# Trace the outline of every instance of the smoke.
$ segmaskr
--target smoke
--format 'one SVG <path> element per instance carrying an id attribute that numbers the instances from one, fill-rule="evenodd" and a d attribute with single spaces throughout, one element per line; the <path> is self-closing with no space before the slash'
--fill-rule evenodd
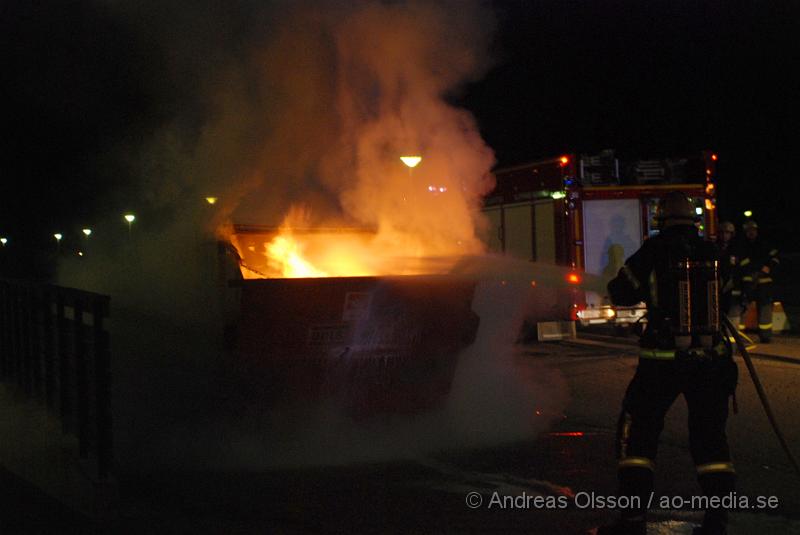
<path id="1" fill-rule="evenodd" d="M 152 308 L 195 310 L 190 295 L 207 274 L 198 251 L 203 241 L 218 235 L 229 239 L 232 222 L 278 226 L 296 204 L 304 207 L 307 226 L 366 227 L 373 236 L 346 251 L 367 266 L 387 264 L 374 259 L 471 254 L 480 252 L 483 220 L 479 210 L 480 199 L 492 186 L 493 152 L 483 143 L 471 114 L 447 102 L 464 84 L 481 76 L 489 65 L 487 50 L 494 24 L 492 12 L 479 2 L 327 2 L 187 1 L 127 3 L 110 0 L 101 6 L 137 34 L 152 57 L 140 77 L 152 100 L 147 127 L 132 128 L 125 141 L 100 159 L 110 178 L 106 204 L 113 215 L 95 225 L 89 261 L 61 268 L 61 281 L 113 294 L 117 301 L 130 299 Z M 136 212 L 132 239 L 126 236 L 121 211 Z M 402 155 L 420 155 L 423 161 L 412 170 L 399 161 Z M 204 202 L 209 195 L 219 199 L 212 207 Z M 126 275 L 135 261 L 138 273 Z"/>
<path id="2" fill-rule="evenodd" d="M 334 32 L 340 67 L 336 77 L 336 102 L 344 127 L 342 140 L 333 152 L 325 155 L 323 171 L 325 179 L 342 191 L 342 205 L 347 214 L 361 223 L 377 227 L 385 239 L 395 239 L 395 232 L 418 238 L 416 245 L 423 254 L 457 252 L 451 244 L 461 244 L 461 253 L 481 250 L 474 233 L 475 219 L 480 200 L 492 185 L 488 175 L 494 156 L 480 138 L 473 118 L 467 112 L 451 107 L 442 99 L 447 92 L 472 76 L 482 66 L 475 48 L 464 47 L 464 43 L 480 46 L 485 44 L 485 30 L 477 25 L 481 13 L 471 4 L 410 3 L 390 5 L 371 4 L 352 14 Z M 398 158 L 405 155 L 420 155 L 423 161 L 416 167 L 407 169 Z"/>
<path id="3" fill-rule="evenodd" d="M 219 232 L 228 221 L 276 226 L 294 203 L 308 204 L 317 222 L 335 222 L 378 229 L 382 239 L 419 253 L 481 251 L 474 228 L 481 225 L 477 209 L 482 195 L 492 187 L 493 154 L 480 137 L 472 115 L 446 102 L 462 85 L 481 76 L 489 64 L 486 52 L 493 27 L 493 14 L 477 2 L 259 2 L 238 1 L 221 4 L 211 2 L 109 3 L 110 10 L 139 30 L 161 53 L 147 79 L 164 120 L 152 134 L 125 144 L 109 157 L 120 159 L 131 170 L 132 182 L 119 196 L 130 195 L 164 227 L 179 218 L 200 219 L 208 230 Z M 203 211 L 202 199 L 210 194 L 220 199 L 212 216 L 205 210 L 196 218 L 183 213 Z M 398 158 L 405 155 L 420 155 L 423 162 L 411 171 Z M 427 189 L 436 185 L 436 195 Z"/>
<path id="4" fill-rule="evenodd" d="M 120 224 L 111 220 L 97 227 L 85 257 L 61 263 L 60 282 L 112 295 L 116 439 L 126 463 L 148 465 L 158 456 L 213 465 L 318 462 L 416 454 L 446 447 L 476 445 L 531 436 L 544 425 L 536 419 L 536 406 L 561 404 L 560 392 L 520 378 L 512 346 L 521 321 L 515 294 L 492 283 L 479 289 L 476 307 L 483 320 L 479 341 L 462 360 L 449 401 L 442 410 L 416 419 L 356 425 L 334 408 L 321 408 L 298 430 L 290 414 L 278 412 L 233 415 L 226 411 L 227 386 L 215 383 L 224 354 L 220 303 L 216 301 L 217 279 L 215 252 L 207 244 L 212 236 L 226 235 L 232 222 L 278 225 L 294 205 L 303 204 L 313 224 L 369 227 L 375 234 L 374 245 L 399 257 L 472 254 L 481 252 L 479 202 L 492 186 L 493 153 L 481 139 L 473 117 L 447 102 L 461 87 L 486 71 L 493 16 L 481 4 L 454 0 L 441 2 L 234 2 L 106 3 L 106 7 L 161 53 L 146 75 L 161 125 L 148 133 L 136 132 L 106 158 L 133 178 L 129 184 L 116 188 L 108 203 L 136 209 L 137 218 L 128 235 L 102 231 Z M 423 157 L 413 170 L 399 160 L 409 154 Z M 207 195 L 219 198 L 214 206 L 204 203 Z"/>

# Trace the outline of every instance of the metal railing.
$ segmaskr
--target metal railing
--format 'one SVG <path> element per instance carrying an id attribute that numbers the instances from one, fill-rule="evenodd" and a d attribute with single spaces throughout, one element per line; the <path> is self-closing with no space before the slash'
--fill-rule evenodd
<path id="1" fill-rule="evenodd" d="M 111 468 L 112 451 L 111 381 L 109 336 L 103 322 L 109 315 L 109 297 L 85 291 L 38 283 L 0 279 L 0 382 L 14 384 L 29 397 L 41 400 L 51 412 L 61 420 L 63 432 L 78 437 L 79 458 L 96 460 L 97 476 L 101 479 L 108 477 Z"/>

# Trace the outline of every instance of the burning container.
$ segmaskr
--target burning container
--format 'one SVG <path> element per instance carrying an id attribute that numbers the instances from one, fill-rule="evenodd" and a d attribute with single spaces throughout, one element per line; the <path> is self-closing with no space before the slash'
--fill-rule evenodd
<path id="1" fill-rule="evenodd" d="M 476 282 L 446 275 L 388 276 L 238 279 L 230 284 L 239 290 L 237 318 L 230 332 L 236 366 L 247 380 L 259 390 L 259 395 L 273 402 L 299 402 L 335 399 L 357 417 L 378 413 L 410 413 L 432 408 L 449 392 L 459 353 L 474 340 L 479 320 L 471 308 Z"/>

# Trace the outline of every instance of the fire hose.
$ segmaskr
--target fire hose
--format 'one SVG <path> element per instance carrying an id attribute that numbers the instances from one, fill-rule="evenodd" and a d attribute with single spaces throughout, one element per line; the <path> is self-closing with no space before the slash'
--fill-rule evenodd
<path id="1" fill-rule="evenodd" d="M 781 446 L 798 475 L 800 477 L 800 466 L 792 453 L 786 440 L 778 424 L 765 391 L 761 383 L 747 349 L 746 344 L 741 334 L 732 324 L 728 318 L 723 315 L 722 319 L 725 327 L 734 339 L 737 347 L 742 356 L 757 393 L 771 426 Z"/>

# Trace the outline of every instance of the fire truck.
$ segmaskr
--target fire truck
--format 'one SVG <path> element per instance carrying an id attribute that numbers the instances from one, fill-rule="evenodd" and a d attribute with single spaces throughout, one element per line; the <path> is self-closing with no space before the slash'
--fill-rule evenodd
<path id="1" fill-rule="evenodd" d="M 684 192 L 694 202 L 700 233 L 713 240 L 716 234 L 715 177 L 717 155 L 708 150 L 678 157 L 643 159 L 619 158 L 613 150 L 605 150 L 597 154 L 567 154 L 495 171 L 496 187 L 485 199 L 483 211 L 489 222 L 487 243 L 491 251 L 536 262 L 567 267 L 570 282 L 579 282 L 582 274 L 593 274 L 607 281 L 614 277 L 627 258 L 640 247 L 643 241 L 659 232 L 656 216 L 659 200 L 667 192 L 677 190 Z M 538 317 L 528 319 L 537 323 L 549 320 L 576 321 L 582 325 L 599 324 L 630 325 L 641 320 L 646 310 L 643 303 L 633 307 L 614 307 L 603 292 L 580 291 L 576 288 L 569 290 L 552 290 L 552 295 L 539 297 L 549 303 L 548 307 L 538 309 Z"/>

